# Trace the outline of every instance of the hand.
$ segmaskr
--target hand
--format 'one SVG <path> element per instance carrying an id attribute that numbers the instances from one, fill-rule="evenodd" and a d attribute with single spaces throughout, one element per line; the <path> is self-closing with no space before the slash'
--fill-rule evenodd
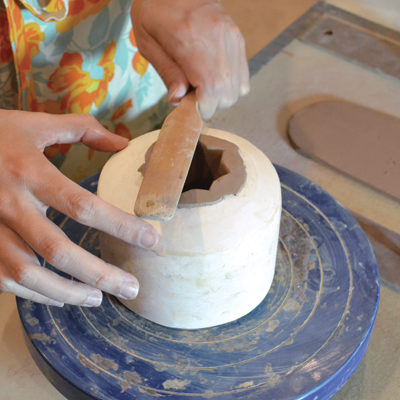
<path id="1" fill-rule="evenodd" d="M 155 68 L 162 78 L 168 89 L 170 100 L 175 102 L 182 98 L 191 86 L 195 88 L 201 114 L 204 119 L 209 119 L 217 109 L 229 107 L 237 101 L 239 96 L 247 94 L 249 90 L 249 73 L 245 50 L 244 40 L 238 28 L 226 13 L 218 0 L 134 0 L 131 11 L 132 22 L 139 51 Z"/>
<path id="2" fill-rule="evenodd" d="M 89 115 L 60 115 L 0 110 L 0 290 L 10 292 L 21 297 L 42 303 L 61 306 L 65 303 L 87 306 L 98 306 L 102 299 L 102 290 L 125 299 L 134 298 L 138 291 L 138 283 L 135 277 L 116 267 L 106 263 L 70 241 L 62 231 L 46 217 L 47 206 L 51 206 L 79 222 L 109 233 L 129 243 L 151 248 L 158 239 L 157 233 L 151 226 L 135 216 L 129 215 L 103 201 L 71 181 L 58 171 L 42 154 L 45 147 L 55 143 L 81 142 L 96 150 L 105 151 L 117 151 L 127 146 L 127 140 L 109 132 Z M 55 267 L 77 278 L 80 282 L 65 279 L 45 268 L 41 267 L 32 249 Z"/>

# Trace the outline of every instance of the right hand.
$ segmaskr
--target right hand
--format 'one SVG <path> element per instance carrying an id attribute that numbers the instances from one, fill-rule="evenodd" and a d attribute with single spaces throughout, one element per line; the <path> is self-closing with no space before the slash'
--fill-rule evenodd
<path id="1" fill-rule="evenodd" d="M 126 147 L 128 141 L 107 131 L 92 116 L 84 114 L 56 115 L 18 111 L 0 110 L 0 291 L 10 292 L 23 298 L 46 304 L 61 306 L 65 303 L 86 306 L 99 306 L 102 300 L 102 290 L 124 299 L 136 298 L 139 286 L 135 277 L 115 266 L 106 263 L 70 241 L 62 231 L 45 216 L 49 205 L 82 224 L 96 228 L 121 239 L 128 243 L 151 249 L 159 239 L 155 229 L 139 218 L 125 213 L 102 200 L 68 179 L 49 162 L 43 154 L 44 147 L 57 143 L 81 142 L 96 150 L 105 151 L 117 151 Z M 40 265 L 34 251 L 55 267 L 78 280 L 67 280 Z"/>
<path id="2" fill-rule="evenodd" d="M 162 78 L 168 89 L 170 100 L 177 103 L 187 92 L 190 86 L 195 89 L 201 115 L 203 119 L 210 119 L 217 109 L 222 109 L 232 106 L 240 96 L 246 95 L 250 89 L 248 64 L 246 56 L 244 39 L 238 27 L 227 13 L 219 0 L 134 0 L 132 4 L 131 15 L 134 32 L 139 51 L 155 68 Z"/>

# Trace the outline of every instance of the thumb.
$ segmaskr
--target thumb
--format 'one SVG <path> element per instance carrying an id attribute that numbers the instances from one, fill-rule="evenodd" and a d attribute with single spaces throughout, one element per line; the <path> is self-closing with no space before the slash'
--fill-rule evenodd
<path id="1" fill-rule="evenodd" d="M 126 138 L 113 133 L 112 133 L 103 126 L 94 118 L 87 118 L 88 120 L 83 134 L 80 138 L 80 141 L 87 146 L 93 149 L 98 151 L 111 152 L 120 151 L 128 145 L 129 140 Z"/>
<path id="2" fill-rule="evenodd" d="M 168 54 L 149 34 L 146 39 L 147 40 L 146 47 L 146 54 L 142 53 L 145 58 L 152 64 L 162 79 L 168 90 L 168 97 L 171 102 L 178 102 L 186 94 L 189 89 L 190 84 L 185 74 L 181 68 Z"/>
<path id="3" fill-rule="evenodd" d="M 128 144 L 129 140 L 126 138 L 110 132 L 104 128 L 100 126 L 102 128 L 95 129 L 93 130 L 89 128 L 82 137 L 81 142 L 87 146 L 95 150 L 99 151 L 108 152 L 112 152 L 119 151 L 125 148 Z"/>
<path id="4" fill-rule="evenodd" d="M 128 140 L 125 138 L 110 132 L 104 127 L 90 114 L 71 114 L 59 115 L 40 113 L 30 113 L 31 123 L 34 126 L 40 126 L 41 135 L 34 135 L 34 140 L 37 147 L 42 150 L 46 147 L 53 144 L 74 143 L 81 142 L 94 150 L 112 152 L 121 150 L 128 145 Z"/>

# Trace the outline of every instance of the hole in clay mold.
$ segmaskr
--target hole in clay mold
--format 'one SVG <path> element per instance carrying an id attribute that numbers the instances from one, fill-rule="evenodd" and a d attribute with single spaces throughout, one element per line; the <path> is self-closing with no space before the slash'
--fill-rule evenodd
<path id="1" fill-rule="evenodd" d="M 199 205 L 212 204 L 221 201 L 224 197 L 238 194 L 241 190 L 246 180 L 246 172 L 243 160 L 236 145 L 228 141 L 207 135 L 201 135 L 186 179 L 178 207 L 195 207 Z M 138 168 L 143 175 L 154 144 L 147 151 L 145 157 L 145 163 Z"/>
<path id="2" fill-rule="evenodd" d="M 324 35 L 328 36 L 332 36 L 333 35 L 333 31 L 332 30 L 328 30 L 324 32 Z"/>
<path id="3" fill-rule="evenodd" d="M 243 161 L 237 146 L 229 141 L 206 135 L 201 135 L 199 142 L 194 155 L 179 203 L 178 207 L 194 207 L 197 205 L 214 204 L 220 201 L 227 196 L 235 195 L 240 192 L 246 179 L 246 173 Z"/>
<path id="4" fill-rule="evenodd" d="M 184 187 L 183 192 L 194 189 L 209 190 L 213 182 L 224 175 L 230 172 L 221 161 L 223 153 L 223 150 L 218 150 L 208 149 L 203 143 L 199 142 L 196 148 Z"/>

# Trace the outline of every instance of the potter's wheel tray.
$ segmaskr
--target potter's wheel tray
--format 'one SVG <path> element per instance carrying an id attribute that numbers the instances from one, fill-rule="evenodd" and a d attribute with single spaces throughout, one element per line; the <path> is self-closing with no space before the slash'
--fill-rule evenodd
<path id="1" fill-rule="evenodd" d="M 345 383 L 357 367 L 365 353 L 376 314 L 379 294 L 378 274 L 375 258 L 365 235 L 350 213 L 319 187 L 306 179 L 281 167 L 276 167 L 282 183 L 283 210 L 277 268 L 271 291 L 263 302 L 248 315 L 236 321 L 218 327 L 192 331 L 165 328 L 145 320 L 128 310 L 111 296 L 105 296 L 102 306 L 97 308 L 64 307 L 60 308 L 44 306 L 18 299 L 18 307 L 31 353 L 44 374 L 67 397 L 73 399 L 148 399 L 163 398 L 186 399 L 328 399 Z M 53 219 L 74 241 L 95 254 L 98 254 L 97 232 L 54 212 Z M 96 188 L 98 175 L 84 181 L 83 186 L 94 192 Z"/>

